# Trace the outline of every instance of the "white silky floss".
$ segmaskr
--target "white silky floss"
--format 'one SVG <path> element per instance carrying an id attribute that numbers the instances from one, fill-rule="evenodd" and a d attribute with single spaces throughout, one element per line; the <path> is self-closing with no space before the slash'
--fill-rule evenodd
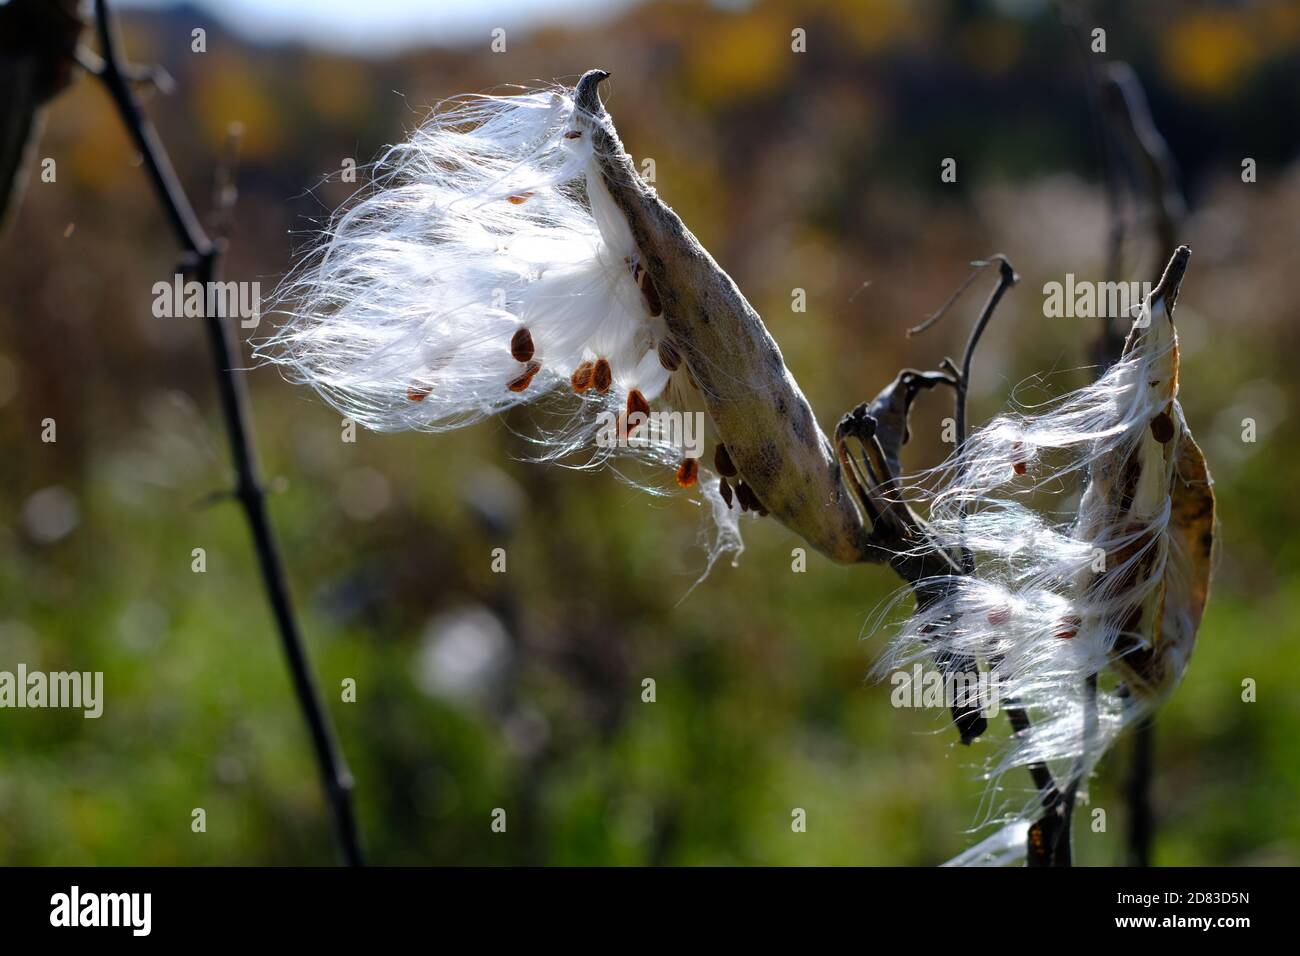
<path id="1" fill-rule="evenodd" d="M 717 479 L 698 467 L 699 441 L 683 448 L 678 431 L 665 432 L 650 402 L 692 414 L 700 405 L 689 393 L 688 373 L 666 327 L 626 219 L 615 205 L 597 169 L 589 122 L 566 88 L 507 96 L 466 96 L 444 103 L 405 143 L 391 147 L 375 165 L 372 185 L 335 216 L 317 248 L 287 277 L 275 300 L 288 321 L 256 350 L 259 357 L 278 364 L 290 380 L 311 385 L 342 414 L 371 429 L 446 431 L 548 396 L 570 393 L 555 426 L 534 438 L 545 461 L 587 452 L 586 468 L 624 457 L 678 468 L 677 484 L 703 494 L 714 523 L 706 539 L 710 567 L 719 554 L 742 550 L 735 513 L 720 500 Z M 634 441 L 597 442 L 601 422 L 617 415 Z"/>

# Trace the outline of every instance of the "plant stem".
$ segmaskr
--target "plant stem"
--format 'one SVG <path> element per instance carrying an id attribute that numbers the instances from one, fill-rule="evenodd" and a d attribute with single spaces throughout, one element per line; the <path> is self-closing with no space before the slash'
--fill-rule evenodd
<path id="1" fill-rule="evenodd" d="M 353 783 L 314 681 L 289 595 L 284 568 L 268 515 L 254 447 L 245 380 L 234 373 L 239 349 L 229 327 L 218 315 L 204 314 L 220 404 L 237 478 L 234 493 L 249 524 L 261 576 L 274 616 L 298 704 L 309 729 L 315 757 L 342 857 L 349 866 L 364 864 L 352 804 Z M 98 72 L 136 148 L 140 151 L 154 191 L 186 256 L 183 266 L 204 286 L 219 279 L 222 246 L 208 236 L 181 186 L 157 132 L 145 114 L 132 90 L 106 0 L 95 0 L 96 25 L 103 63 Z"/>

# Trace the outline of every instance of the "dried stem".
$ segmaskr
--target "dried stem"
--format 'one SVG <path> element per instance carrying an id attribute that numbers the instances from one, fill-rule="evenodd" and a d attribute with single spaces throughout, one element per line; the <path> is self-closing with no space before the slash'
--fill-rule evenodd
<path id="1" fill-rule="evenodd" d="M 282 562 L 269 519 L 252 437 L 245 381 L 234 374 L 239 349 L 227 324 L 218 315 L 206 314 L 203 321 L 207 330 L 219 398 L 237 478 L 234 492 L 249 524 L 261 574 L 290 671 L 293 688 L 308 729 L 339 846 L 346 863 L 355 866 L 363 863 L 352 803 L 353 784 L 313 678 L 290 599 Z M 157 132 L 143 112 L 131 86 L 137 72 L 126 66 L 106 0 L 96 0 L 95 13 L 102 62 L 94 72 L 103 82 L 136 148 L 140 151 L 156 195 L 180 246 L 185 250 L 184 268 L 201 284 L 219 280 L 223 243 L 209 238 L 181 186 Z M 229 202 L 229 193 L 218 197 L 219 204 Z"/>
<path id="2" fill-rule="evenodd" d="M 1167 143 L 1154 123 L 1142 85 L 1135 71 L 1127 63 L 1117 62 L 1107 65 L 1099 96 L 1105 115 L 1103 134 L 1107 140 L 1113 139 L 1123 147 L 1111 149 L 1139 170 L 1146 185 L 1152 240 L 1161 259 L 1176 245 L 1178 229 L 1187 209 L 1177 186 L 1176 164 Z M 1155 825 L 1149 793 L 1154 769 L 1154 741 L 1153 718 L 1149 718 L 1136 729 L 1127 793 L 1129 806 L 1126 840 L 1129 865 L 1145 866 L 1149 863 Z M 1105 367 L 1117 360 L 1123 345 L 1123 334 L 1108 320 L 1100 345 L 1100 360 Z M 1121 279 L 1119 250 L 1113 246 L 1108 258 L 1109 280 Z"/>
<path id="3" fill-rule="evenodd" d="M 1138 867 L 1150 866 L 1154 827 L 1154 818 L 1151 805 L 1150 792 L 1154 761 L 1154 721 L 1149 718 L 1140 723 L 1134 732 L 1131 768 L 1127 786 L 1128 815 L 1126 839 L 1128 865 Z"/>

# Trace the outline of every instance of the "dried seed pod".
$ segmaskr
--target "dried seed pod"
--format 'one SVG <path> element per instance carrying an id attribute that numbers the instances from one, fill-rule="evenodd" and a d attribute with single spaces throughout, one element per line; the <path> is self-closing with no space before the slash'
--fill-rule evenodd
<path id="1" fill-rule="evenodd" d="M 738 472 L 727 451 L 725 444 L 720 443 L 716 446 L 714 460 L 715 469 L 719 475 L 726 477 L 735 477 Z"/>
<path id="2" fill-rule="evenodd" d="M 699 468 L 698 459 L 688 457 L 683 460 L 677 469 L 675 478 L 678 485 L 683 488 L 693 487 L 697 483 Z"/>
<path id="3" fill-rule="evenodd" d="M 680 353 L 692 357 L 686 369 L 733 461 L 753 490 L 779 520 L 836 561 L 855 562 L 871 556 L 865 525 L 845 485 L 837 458 L 761 319 L 728 276 L 652 188 L 638 175 L 598 97 L 598 86 L 609 74 L 593 69 L 578 82 L 574 97 L 582 120 L 591 131 L 597 166 L 612 201 L 627 220 L 641 262 L 652 283 L 666 324 Z"/>
<path id="4" fill-rule="evenodd" d="M 519 376 L 512 380 L 507 384 L 507 388 L 512 392 L 521 392 L 527 389 L 535 376 L 541 370 L 541 363 L 534 361 L 528 363 L 524 370 Z"/>
<path id="5" fill-rule="evenodd" d="M 596 363 L 589 361 L 583 361 L 574 371 L 571 378 L 571 384 L 574 391 L 580 394 L 588 390 L 592 385 Z"/>
<path id="6" fill-rule="evenodd" d="M 517 362 L 526 363 L 531 361 L 535 352 L 535 348 L 531 333 L 527 328 L 520 328 L 513 335 L 510 344 L 511 355 Z"/>
<path id="7" fill-rule="evenodd" d="M 590 385 L 601 395 L 607 393 L 612 385 L 613 379 L 611 366 L 605 358 L 599 358 L 595 364 Z"/>

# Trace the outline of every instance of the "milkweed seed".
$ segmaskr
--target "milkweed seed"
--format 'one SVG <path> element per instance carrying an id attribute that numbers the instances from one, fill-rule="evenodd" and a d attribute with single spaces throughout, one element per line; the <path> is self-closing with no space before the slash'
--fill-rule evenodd
<path id="1" fill-rule="evenodd" d="M 575 392 L 582 393 L 591 387 L 595 368 L 595 364 L 590 361 L 584 361 L 574 371 L 571 378 L 571 383 Z"/>
<path id="2" fill-rule="evenodd" d="M 663 368 L 671 372 L 677 371 L 681 361 L 680 354 L 671 339 L 665 338 L 659 341 L 657 350 L 660 363 Z"/>
<path id="3" fill-rule="evenodd" d="M 1023 448 L 1023 442 L 1017 441 L 1012 443 L 1012 451 L 1016 458 L 1013 462 L 1013 472 L 1017 475 L 1023 475 L 1027 472 L 1027 467 L 1024 460 L 1024 456 L 1021 452 Z"/>
<path id="4" fill-rule="evenodd" d="M 736 486 L 736 496 L 741 505 L 743 511 L 754 511 L 762 517 L 768 513 L 753 491 L 751 487 L 741 480 Z"/>
<path id="5" fill-rule="evenodd" d="M 1152 434 L 1156 441 L 1162 444 L 1169 442 L 1174 436 L 1175 428 L 1171 417 L 1167 411 L 1163 411 L 1151 420 L 1150 426 Z"/>
<path id="6" fill-rule="evenodd" d="M 1071 639 L 1075 637 L 1082 622 L 1080 618 L 1076 616 L 1068 616 L 1061 621 L 1059 626 L 1054 635 L 1057 639 Z"/>
<path id="7" fill-rule="evenodd" d="M 591 384 L 599 394 L 605 394 L 612 385 L 612 370 L 608 361 L 601 357 L 595 364 Z"/>
<path id="8" fill-rule="evenodd" d="M 570 130 L 564 134 L 564 138 L 572 140 L 580 138 L 582 134 L 581 131 L 574 130 Z"/>
<path id="9" fill-rule="evenodd" d="M 662 313 L 662 302 L 656 286 L 648 271 L 642 269 L 639 274 L 638 281 L 647 309 L 651 317 L 659 317 Z"/>
<path id="10" fill-rule="evenodd" d="M 1000 626 L 1007 623 L 1011 618 L 1011 609 L 1005 605 L 1001 605 L 990 610 L 987 615 L 987 620 L 990 625 L 995 626 Z"/>
<path id="11" fill-rule="evenodd" d="M 650 406 L 640 389 L 633 389 L 628 394 L 626 410 L 619 423 L 619 437 L 627 437 L 645 423 L 650 414 Z M 633 420 L 634 415 L 640 416 L 637 420 Z"/>
<path id="12" fill-rule="evenodd" d="M 725 478 L 720 478 L 719 485 L 719 492 L 729 510 L 732 506 L 733 502 L 733 493 L 730 485 Z"/>
<path id="13" fill-rule="evenodd" d="M 521 205 L 534 195 L 531 191 L 507 197 L 510 203 L 516 205 Z"/>
<path id="14" fill-rule="evenodd" d="M 728 477 L 734 477 L 739 473 L 731 458 L 729 453 L 724 444 L 720 443 L 716 446 L 714 458 L 715 469 L 721 476 Z"/>
<path id="15" fill-rule="evenodd" d="M 541 363 L 533 361 L 528 363 L 523 372 L 517 377 L 509 382 L 507 386 L 510 391 L 515 392 L 522 392 L 527 389 L 535 375 L 541 370 Z"/>
<path id="16" fill-rule="evenodd" d="M 517 361 L 524 363 L 531 361 L 535 352 L 535 346 L 530 331 L 525 328 L 520 328 L 513 335 L 510 344 L 511 355 Z"/>
<path id="17" fill-rule="evenodd" d="M 679 486 L 683 488 L 688 488 L 692 487 L 697 483 L 698 477 L 698 459 L 692 458 L 685 458 L 679 466 L 676 472 L 676 481 Z"/>
<path id="18" fill-rule="evenodd" d="M 407 399 L 413 402 L 422 402 L 432 391 L 432 386 L 422 383 L 412 383 L 407 390 Z"/>
<path id="19" fill-rule="evenodd" d="M 650 404 L 639 389 L 633 389 L 628 393 L 627 404 L 627 411 L 629 415 L 639 411 L 647 417 L 650 413 Z"/>

